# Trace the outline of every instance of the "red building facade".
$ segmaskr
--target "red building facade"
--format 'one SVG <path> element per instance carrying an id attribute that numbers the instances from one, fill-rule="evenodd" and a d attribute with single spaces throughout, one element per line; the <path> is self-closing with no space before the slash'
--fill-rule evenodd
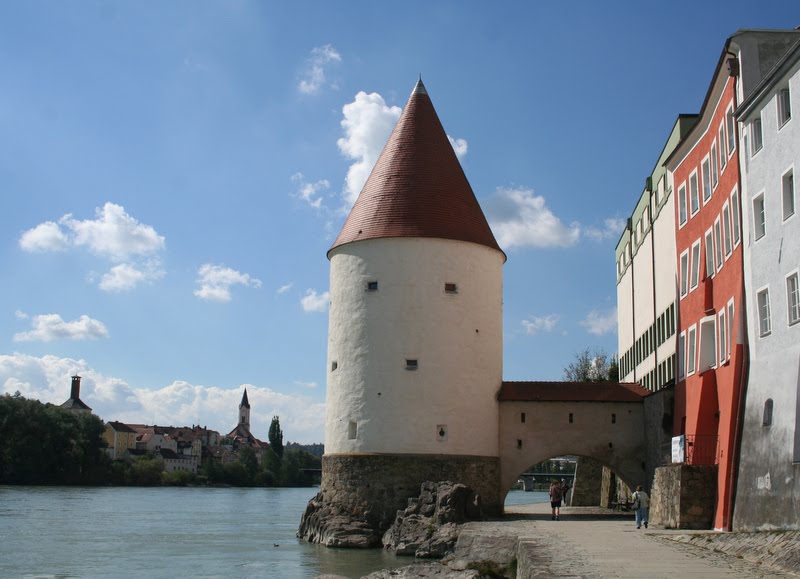
<path id="1" fill-rule="evenodd" d="M 732 501 L 734 491 L 740 406 L 743 387 L 743 367 L 746 336 L 741 322 L 744 318 L 741 205 L 737 124 L 733 114 L 736 104 L 738 61 L 724 52 L 697 123 L 667 162 L 673 176 L 676 213 L 677 278 L 679 299 L 678 334 L 678 360 L 673 433 L 686 436 L 686 465 L 718 465 L 717 494 L 713 523 L 716 529 L 730 529 Z"/>

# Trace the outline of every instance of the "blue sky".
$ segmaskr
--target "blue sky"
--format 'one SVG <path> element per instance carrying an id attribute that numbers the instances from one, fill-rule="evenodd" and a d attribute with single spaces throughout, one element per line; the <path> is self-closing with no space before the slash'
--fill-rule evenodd
<path id="1" fill-rule="evenodd" d="M 326 253 L 418 78 L 422 77 L 473 188 L 508 259 L 504 271 L 504 377 L 508 380 L 560 380 L 563 368 L 581 348 L 616 350 L 614 249 L 623 220 L 628 216 L 678 113 L 698 112 L 725 39 L 738 28 L 790 28 L 800 23 L 800 5 L 792 2 L 659 2 L 485 3 L 460 1 L 385 3 L 279 2 L 47 2 L 0 3 L 0 390 L 58 404 L 68 397 L 71 374 L 84 376 L 82 397 L 103 419 L 178 425 L 200 423 L 227 433 L 235 424 L 243 385 L 248 387 L 254 434 L 265 439 L 271 416 L 279 414 L 286 440 L 312 442 L 323 440 L 328 274 Z"/>

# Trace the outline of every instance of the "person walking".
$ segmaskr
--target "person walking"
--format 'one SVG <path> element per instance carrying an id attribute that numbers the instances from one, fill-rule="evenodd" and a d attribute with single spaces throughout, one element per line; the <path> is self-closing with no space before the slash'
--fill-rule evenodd
<path id="1" fill-rule="evenodd" d="M 559 520 L 560 510 L 562 498 L 562 485 L 555 479 L 553 479 L 550 486 L 549 491 L 552 513 L 551 520 Z"/>
<path id="2" fill-rule="evenodd" d="M 648 529 L 648 518 L 649 498 L 642 485 L 638 485 L 632 496 L 633 501 L 631 507 L 635 513 L 636 528 L 640 529 L 642 524 Z"/>
<path id="3" fill-rule="evenodd" d="M 563 477 L 561 480 L 562 498 L 562 503 L 564 506 L 568 506 L 568 492 L 571 488 L 569 484 Z"/>

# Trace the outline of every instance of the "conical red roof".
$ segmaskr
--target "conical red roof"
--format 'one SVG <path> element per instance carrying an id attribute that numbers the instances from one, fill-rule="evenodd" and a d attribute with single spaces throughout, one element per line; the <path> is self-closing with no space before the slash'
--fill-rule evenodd
<path id="1" fill-rule="evenodd" d="M 331 249 L 353 242 L 370 239 L 398 237 L 422 237 L 451 239 L 476 243 L 501 251 L 459 163 L 421 79 L 415 87 L 400 118 Z"/>

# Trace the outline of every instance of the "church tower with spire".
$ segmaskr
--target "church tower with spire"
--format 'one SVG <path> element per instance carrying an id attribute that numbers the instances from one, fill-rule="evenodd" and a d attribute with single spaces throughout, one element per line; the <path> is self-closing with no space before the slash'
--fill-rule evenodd
<path id="1" fill-rule="evenodd" d="M 250 406 L 247 395 L 247 391 L 245 387 L 242 399 L 239 406 L 239 425 L 243 426 L 249 433 L 250 430 Z"/>
<path id="2" fill-rule="evenodd" d="M 502 383 L 502 268 L 506 257 L 497 244 L 421 80 L 417 83 L 385 147 L 328 254 L 330 262 L 330 290 L 325 447 L 320 494 L 312 501 L 301 525 L 300 536 L 330 545 L 349 545 L 326 532 L 323 514 L 314 521 L 314 509 L 364 514 L 364 523 L 378 539 L 410 497 L 419 495 L 421 482 L 449 480 L 466 484 L 481 496 L 484 511 L 499 513 L 502 509 L 499 485 L 498 408 L 496 397 Z"/>

